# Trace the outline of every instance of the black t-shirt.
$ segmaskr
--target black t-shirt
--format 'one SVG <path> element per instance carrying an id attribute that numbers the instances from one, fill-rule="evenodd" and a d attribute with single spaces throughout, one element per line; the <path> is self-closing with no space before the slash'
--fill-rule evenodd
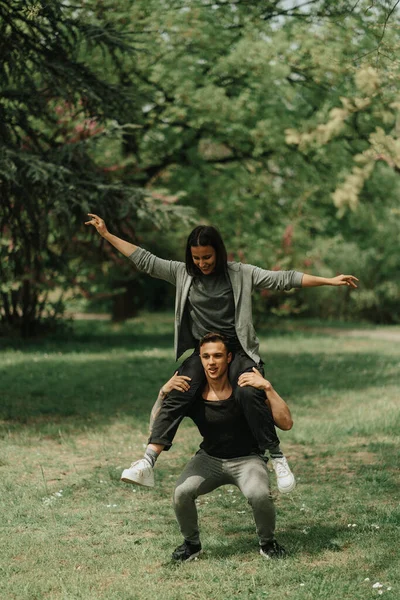
<path id="1" fill-rule="evenodd" d="M 252 434 L 239 405 L 232 394 L 230 398 L 224 400 L 212 401 L 208 401 L 200 397 L 193 404 L 187 416 L 191 418 L 197 426 L 203 438 L 200 448 L 204 449 L 209 455 L 221 458 L 234 458 L 242 456 L 246 456 L 255 453 L 260 454 L 261 452 L 253 435 Z"/>

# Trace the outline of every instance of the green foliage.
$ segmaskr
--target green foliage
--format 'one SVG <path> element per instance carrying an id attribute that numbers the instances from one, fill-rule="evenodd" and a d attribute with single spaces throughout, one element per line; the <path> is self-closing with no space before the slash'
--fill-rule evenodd
<path id="1" fill-rule="evenodd" d="M 74 258 L 78 255 L 89 264 L 99 257 L 88 249 L 88 235 L 80 233 L 87 212 L 100 212 L 119 233 L 123 228 L 135 237 L 132 227 L 139 221 L 151 221 L 155 228 L 177 219 L 175 206 L 162 197 L 154 197 L 137 184 L 124 178 L 114 179 L 112 170 L 99 155 L 103 147 L 122 146 L 125 134 L 133 128 L 123 117 L 134 100 L 132 89 L 109 79 L 106 73 L 91 62 L 99 56 L 111 67 L 115 76 L 121 73 L 120 60 L 128 54 L 134 60 L 135 48 L 125 28 L 110 21 L 105 13 L 101 18 L 89 18 L 90 10 L 96 8 L 97 2 L 86 3 L 85 10 L 57 2 L 13 2 L 0 2 L 0 52 L 2 59 L 0 70 L 1 85 L 0 94 L 0 188 L 2 199 L 0 211 L 0 235 L 1 319 L 4 327 L 19 327 L 24 335 L 35 333 L 46 315 L 53 321 L 63 312 L 63 300 L 58 292 L 78 283 L 77 278 L 85 279 L 85 271 L 76 270 L 79 264 Z M 189 219 L 189 211 L 180 210 L 181 220 Z"/>
<path id="2" fill-rule="evenodd" d="M 397 252 L 392 252 L 400 233 L 398 214 L 398 176 L 396 164 L 397 82 L 399 75 L 399 62 L 396 56 L 397 40 L 389 25 L 392 5 L 387 3 L 371 8 L 370 3 L 357 3 L 352 11 L 342 3 L 340 20 L 322 19 L 324 6 L 318 5 L 320 19 L 307 18 L 300 20 L 286 16 L 276 23 L 272 11 L 268 18 L 262 18 L 253 3 L 245 15 L 239 2 L 233 18 L 226 6 L 214 6 L 219 22 L 210 22 L 210 8 L 188 9 L 173 15 L 164 8 L 151 15 L 165 33 L 160 41 L 157 62 L 149 78 L 166 91 L 164 101 L 153 106 L 152 112 L 165 140 L 173 138 L 174 128 L 178 128 L 184 160 L 161 175 L 172 191 L 188 190 L 187 201 L 200 210 L 202 215 L 221 228 L 233 257 L 271 268 L 290 268 L 328 275 L 346 271 L 346 249 L 354 248 L 353 272 L 361 279 L 363 288 L 348 301 L 341 293 L 333 299 L 332 290 L 322 292 L 323 304 L 308 301 L 307 293 L 279 300 L 273 295 L 257 301 L 256 312 L 284 314 L 318 310 L 318 314 L 363 317 L 385 322 L 398 321 L 399 313 L 393 300 L 400 292 L 397 275 L 400 265 Z M 342 244 L 342 252 L 331 253 L 330 248 Z M 190 152 L 184 148 L 184 140 L 190 138 Z M 181 40 L 185 40 L 185 53 L 181 52 Z"/>
<path id="3" fill-rule="evenodd" d="M 271 2 L 203 2 L 91 0 L 78 8 L 56 2 L 0 2 L 1 93 L 0 98 L 0 183 L 3 200 L 0 211 L 2 303 L 2 322 L 24 322 L 28 332 L 44 313 L 52 287 L 80 284 L 87 296 L 111 294 L 134 276 L 114 252 L 93 250 L 81 225 L 87 211 L 99 212 L 114 233 L 149 246 L 166 257 L 176 257 L 177 243 L 193 224 L 193 210 L 220 228 L 232 257 L 270 268 L 278 266 L 326 274 L 344 271 L 343 253 L 329 248 L 353 248 L 355 273 L 366 285 L 356 298 L 336 304 L 335 315 L 357 315 L 384 321 L 399 320 L 397 307 L 399 259 L 391 253 L 398 236 L 398 41 L 392 26 L 397 15 L 394 2 L 315 1 L 303 3 Z M 320 294 L 327 301 L 318 305 L 299 295 L 282 300 L 272 296 L 257 300 L 260 316 L 273 310 L 278 314 L 316 310 L 331 315 L 332 294 Z M 370 277 L 366 264 L 380 277 Z"/>

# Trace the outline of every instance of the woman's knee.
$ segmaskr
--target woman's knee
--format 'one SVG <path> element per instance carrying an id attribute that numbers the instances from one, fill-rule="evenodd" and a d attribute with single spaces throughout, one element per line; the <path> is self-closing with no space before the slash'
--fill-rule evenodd
<path id="1" fill-rule="evenodd" d="M 238 386 L 235 391 L 235 394 L 237 399 L 242 402 L 248 402 L 254 400 L 258 396 L 256 392 L 257 392 L 256 388 L 249 386 L 244 387 L 240 387 Z"/>
<path id="2" fill-rule="evenodd" d="M 187 397 L 191 397 L 195 396 L 199 389 L 199 388 L 203 386 L 205 381 L 205 377 L 204 370 L 201 363 L 200 359 L 197 355 L 197 357 L 189 357 L 178 369 L 178 374 L 190 377 L 189 385 L 190 385 L 188 392 L 180 393 L 181 395 Z"/>
<path id="3" fill-rule="evenodd" d="M 193 354 L 186 359 L 184 361 L 178 368 L 178 374 L 180 375 L 195 376 L 199 376 L 203 371 L 202 364 L 198 353 L 194 352 Z"/>

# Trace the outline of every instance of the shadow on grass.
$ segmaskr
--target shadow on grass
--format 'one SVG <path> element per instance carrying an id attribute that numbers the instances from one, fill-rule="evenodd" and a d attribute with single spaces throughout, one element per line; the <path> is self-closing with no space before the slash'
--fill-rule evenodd
<path id="1" fill-rule="evenodd" d="M 91 354 L 62 355 L 56 356 L 49 354 L 39 357 L 29 357 L 21 363 L 15 365 L 9 364 L 0 368 L 2 383 L 2 400 L 0 408 L 0 418 L 9 422 L 6 429 L 18 429 L 18 425 L 50 424 L 53 419 L 58 430 L 64 418 L 72 419 L 69 425 L 76 429 L 101 426 L 123 415 L 133 417 L 137 426 L 147 426 L 149 412 L 155 400 L 159 387 L 173 374 L 176 365 L 171 354 L 169 359 L 156 354 L 162 348 L 157 337 L 157 347 L 152 354 L 125 358 L 123 353 L 115 354 L 106 352 L 104 357 L 95 360 Z M 399 383 L 396 371 L 397 359 L 385 356 L 383 361 L 378 354 L 312 354 L 298 354 L 289 364 L 287 354 L 279 353 L 273 357 L 276 384 L 283 397 L 287 396 L 298 406 L 308 406 L 325 402 L 328 397 L 338 393 L 347 393 L 352 389 L 362 390 L 371 386 L 386 386 Z"/>
<path id="2" fill-rule="evenodd" d="M 289 532 L 281 531 L 277 532 L 277 538 L 279 542 L 286 550 L 287 554 L 287 558 L 298 557 L 303 555 L 312 556 L 316 556 L 326 551 L 341 552 L 345 551 L 351 543 L 351 534 L 346 530 L 340 527 L 330 526 L 322 526 L 318 525 L 310 529 L 309 534 L 306 536 L 299 532 Z M 252 532 L 248 531 L 242 534 L 228 537 L 221 537 L 218 543 L 213 540 L 207 540 L 207 534 L 204 535 L 203 543 L 203 552 L 200 560 L 220 560 L 251 556 L 255 554 L 259 554 L 259 548 L 257 536 Z M 168 561 L 163 566 L 169 566 Z M 173 567 L 176 563 L 170 562 Z"/>
<path id="3" fill-rule="evenodd" d="M 107 350 L 118 349 L 125 350 L 152 348 L 156 346 L 162 348 L 173 348 L 174 315 L 170 313 L 150 313 L 138 318 L 116 323 L 109 321 L 91 321 L 87 320 L 67 322 L 66 326 L 58 333 L 48 336 L 24 339 L 18 337 L 10 338 L 0 338 L 0 350 L 14 350 L 26 352 L 54 351 L 71 352 L 103 352 Z M 271 339 L 280 338 L 294 338 L 298 336 L 319 339 L 326 338 L 327 334 L 323 331 L 316 332 L 307 328 L 308 320 L 303 327 L 302 322 L 288 323 L 273 322 L 258 328 L 259 335 L 263 338 Z M 336 324 L 335 327 L 339 330 L 343 330 L 348 324 Z M 352 329 L 356 327 L 355 323 L 351 325 Z"/>
<path id="4" fill-rule="evenodd" d="M 176 368 L 173 353 L 172 321 L 169 315 L 150 315 L 144 319 L 121 324 L 81 322 L 75 324 L 73 335 L 60 338 L 45 339 L 28 342 L 13 341 L 0 368 L 2 391 L 0 414 L 3 432 L 23 430 L 58 436 L 60 428 L 65 432 L 105 426 L 117 419 L 127 417 L 133 420 L 136 427 L 147 429 L 148 415 L 160 387 L 172 374 Z M 303 352 L 291 354 L 275 351 L 268 356 L 267 378 L 272 373 L 274 383 L 282 395 L 298 406 L 318 406 L 335 394 L 398 383 L 398 357 L 371 352 Z"/>
<path id="5" fill-rule="evenodd" d="M 160 348 L 173 349 L 173 339 L 172 326 L 171 332 L 160 333 L 156 331 L 141 332 L 133 330 L 128 326 L 126 331 L 120 329 L 120 324 L 115 331 L 111 329 L 103 333 L 86 331 L 80 331 L 74 334 L 66 333 L 61 337 L 57 337 L 28 340 L 14 339 L 0 340 L 0 350 L 10 350 L 21 351 L 27 354 L 38 352 L 61 352 L 65 354 L 72 353 L 101 353 L 114 350 L 144 350 L 156 347 Z"/>

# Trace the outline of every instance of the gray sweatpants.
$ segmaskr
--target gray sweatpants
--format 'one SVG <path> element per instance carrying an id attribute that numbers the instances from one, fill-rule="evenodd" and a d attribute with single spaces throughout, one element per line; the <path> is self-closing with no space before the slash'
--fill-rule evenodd
<path id="1" fill-rule="evenodd" d="M 269 488 L 268 473 L 264 460 L 259 455 L 253 455 L 230 459 L 222 459 L 210 456 L 203 450 L 199 450 L 186 466 L 177 482 L 174 494 L 174 509 L 179 526 L 185 540 L 194 543 L 199 543 L 198 515 L 195 501 L 198 496 L 206 494 L 223 485 L 229 484 L 237 486 L 247 499 L 252 508 L 260 545 L 274 539 L 275 523 L 275 510 Z"/>

